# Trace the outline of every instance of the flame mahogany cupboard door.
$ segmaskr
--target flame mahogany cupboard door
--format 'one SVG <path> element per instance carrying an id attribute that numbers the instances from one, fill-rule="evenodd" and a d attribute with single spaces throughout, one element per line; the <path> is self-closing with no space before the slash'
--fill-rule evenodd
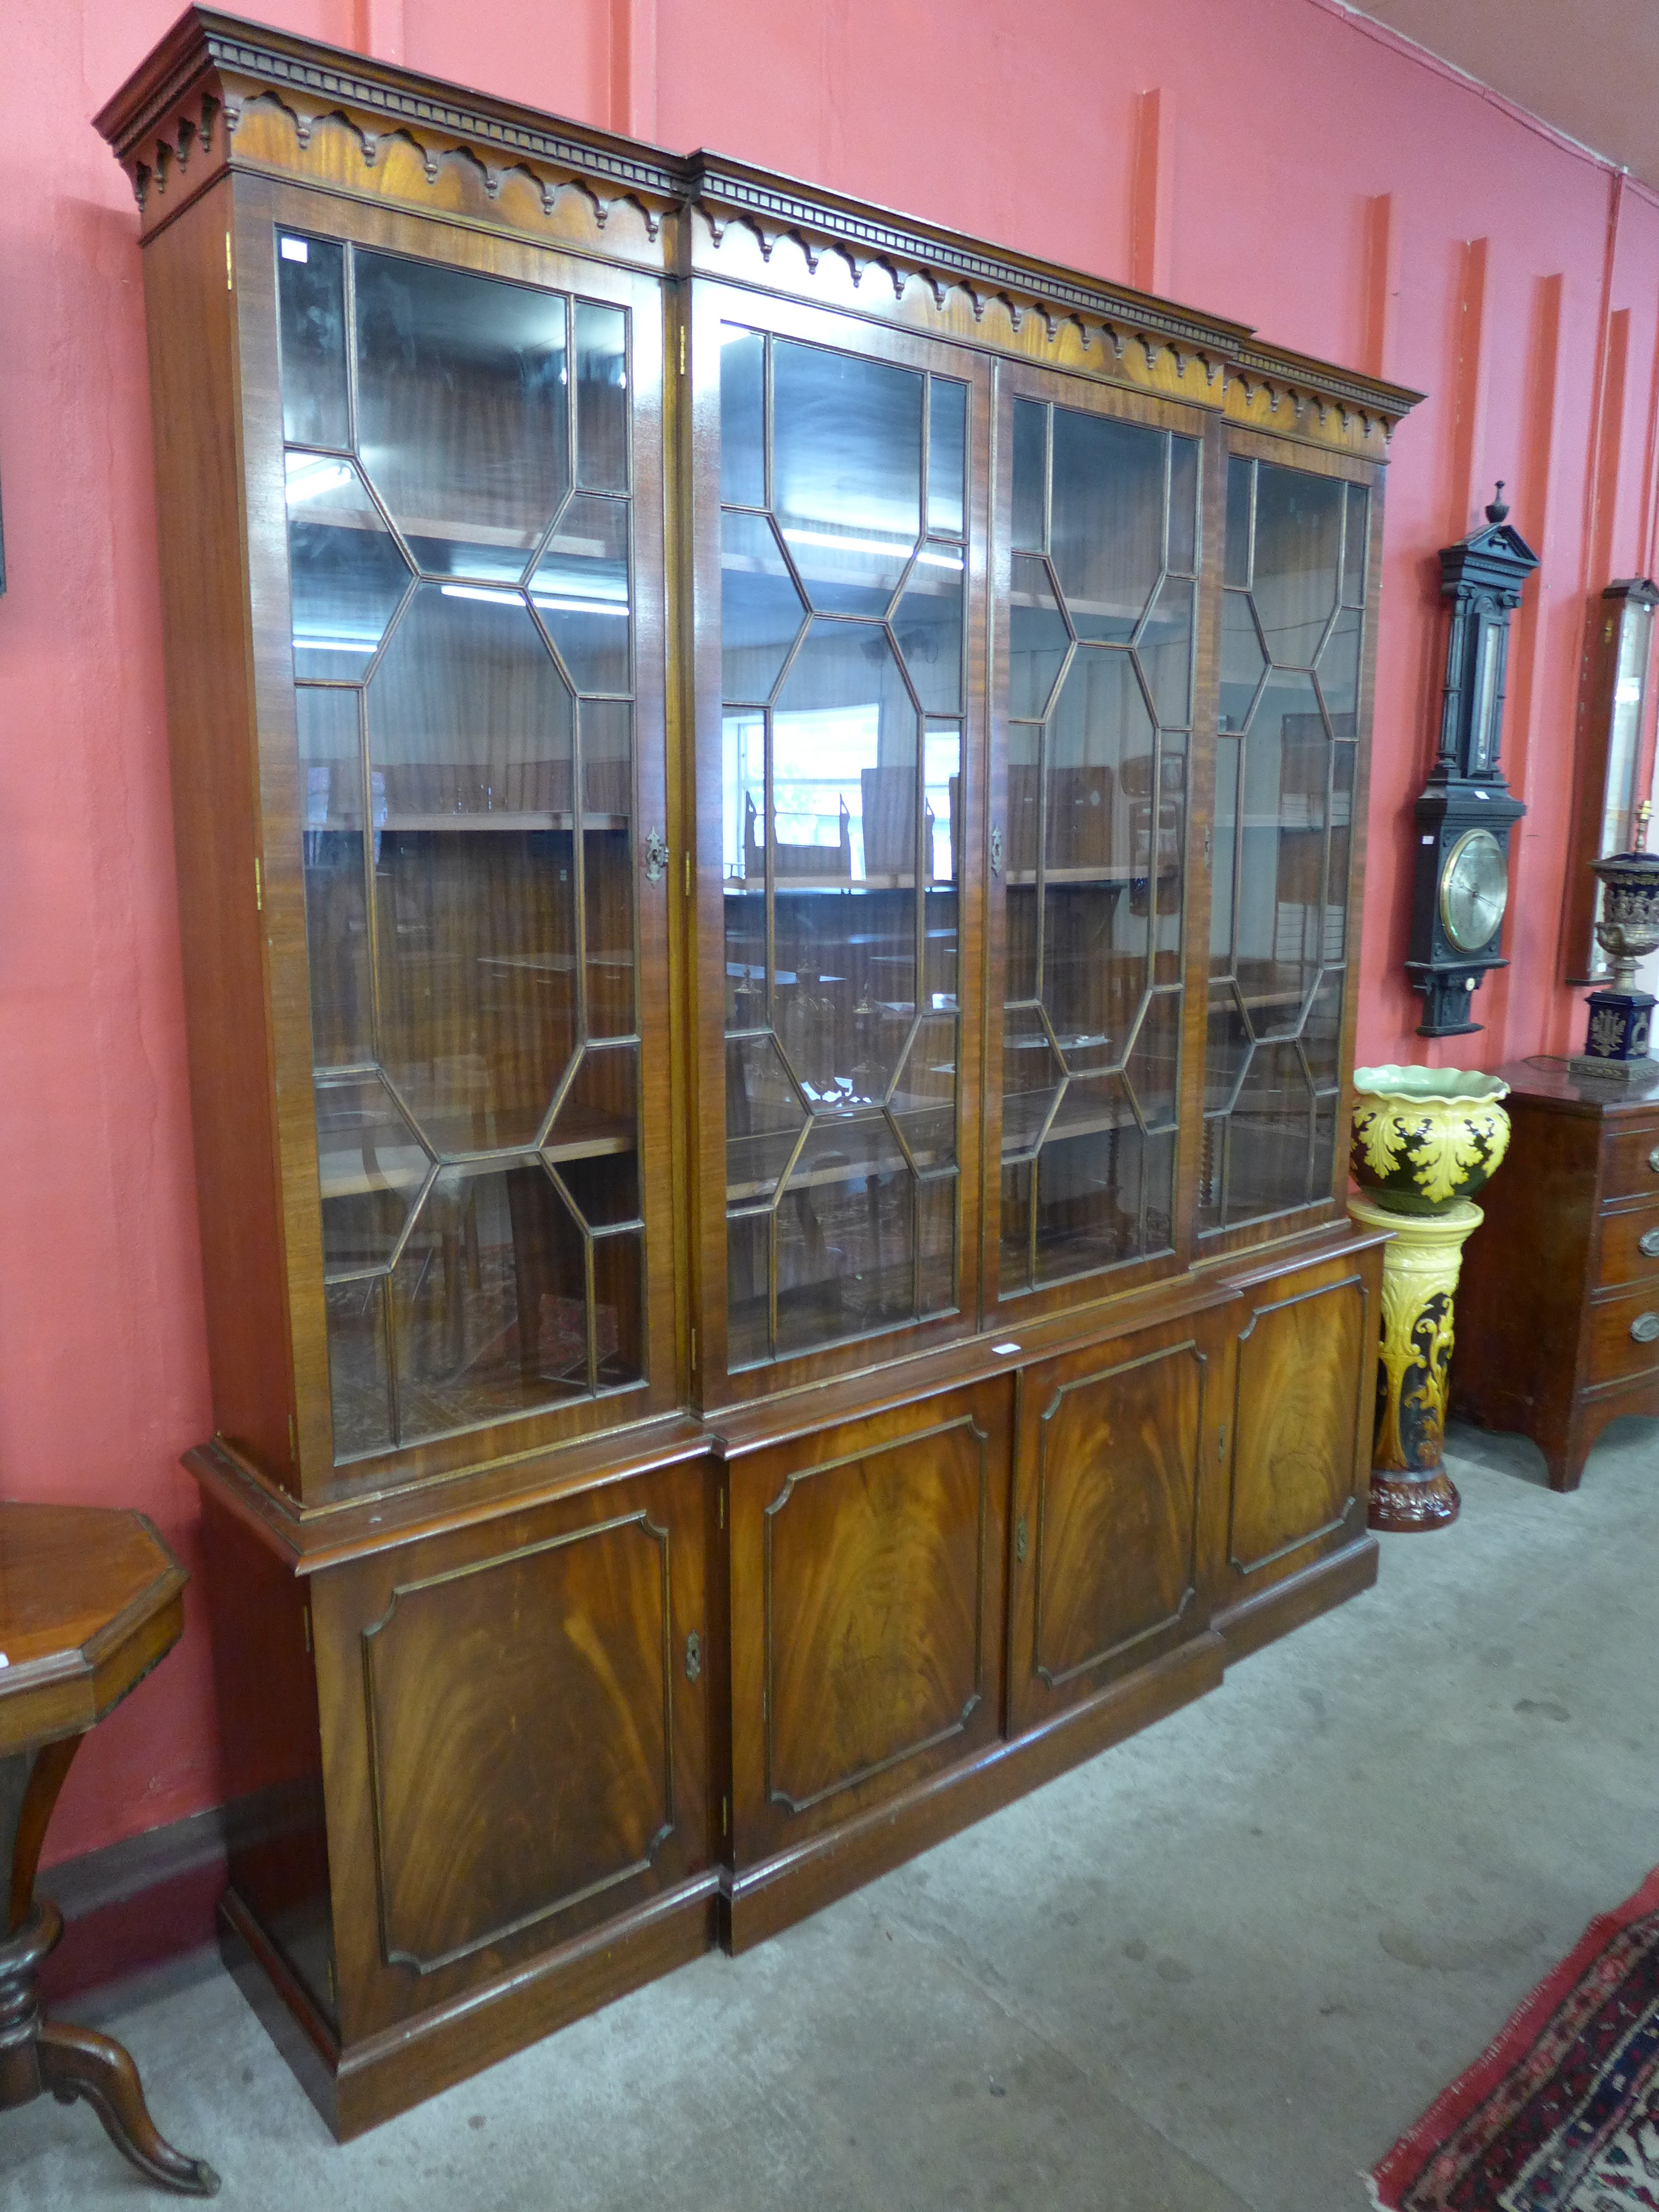
<path id="1" fill-rule="evenodd" d="M 729 1462 L 733 1864 L 737 1880 L 886 1806 L 997 1742 L 1000 1728 L 1011 1377 L 999 1379 L 823 1431 Z"/>
<path id="2" fill-rule="evenodd" d="M 313 1590 L 344 2080 L 353 2045 L 516 1975 L 532 1980 L 535 1963 L 605 1923 L 624 1942 L 632 1926 L 683 1910 L 684 1956 L 707 1945 L 709 1876 L 708 1731 L 704 1522 L 706 1459 L 696 1460 L 393 1549 L 316 1576 Z M 537 2021 L 535 2033 L 592 2003 L 587 1996 Z M 476 2036 L 465 2037 L 465 2059 L 445 2079 L 481 2063 Z M 499 2049 L 516 2047 L 527 2031 L 505 2024 Z"/>
<path id="3" fill-rule="evenodd" d="M 1008 1706 L 1011 1735 L 1040 1725 L 1206 1632 L 1227 1504 L 1227 1366 L 1237 1304 L 1222 1291 L 1215 1306 L 1156 1328 L 1127 1334 L 1032 1367 L 1021 1376 L 1012 1539 Z"/>
<path id="4" fill-rule="evenodd" d="M 1231 1481 L 1217 1620 L 1233 1655 L 1295 1625 L 1302 1591 L 1310 1614 L 1376 1579 L 1377 1545 L 1366 1526 L 1381 1325 L 1382 1243 L 1381 1239 L 1323 1262 L 1232 1278 L 1247 1303 L 1237 1319 L 1231 1412 Z M 1332 1565 L 1339 1553 L 1350 1555 L 1347 1568 Z M 1348 1589 L 1333 1593 L 1333 1572 Z"/>

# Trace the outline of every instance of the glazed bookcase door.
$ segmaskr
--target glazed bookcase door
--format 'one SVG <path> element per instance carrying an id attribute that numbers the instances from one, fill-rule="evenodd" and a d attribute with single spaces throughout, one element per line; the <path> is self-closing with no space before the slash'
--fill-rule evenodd
<path id="1" fill-rule="evenodd" d="M 1182 1239 L 1178 1188 L 1184 1026 L 1188 991 L 1188 856 L 1195 778 L 1205 749 L 1203 420 L 1194 410 L 1112 392 L 1075 379 L 1004 373 L 999 410 L 998 641 L 994 680 L 1000 772 L 993 806 L 988 1114 L 988 1276 L 1005 1308 L 1107 1272 L 1173 1267 Z"/>
<path id="2" fill-rule="evenodd" d="M 1221 632 L 1202 1154 L 1197 1216 L 1200 1239 L 1234 1231 L 1265 1235 L 1299 1209 L 1332 1205 L 1346 1162 L 1346 1085 L 1351 1070 L 1356 994 L 1351 982 L 1357 927 L 1381 494 L 1364 466 L 1287 458 L 1267 440 L 1234 438 L 1227 465 L 1225 562 Z"/>
<path id="3" fill-rule="evenodd" d="M 984 742 L 976 667 L 983 534 L 973 503 L 987 422 L 984 369 L 951 349 L 867 331 L 848 319 L 699 285 L 693 325 L 706 469 L 698 487 L 699 580 L 706 608 L 697 713 L 704 945 L 705 1306 L 724 1304 L 706 1365 L 779 1377 L 794 1363 L 896 1329 L 950 1329 L 975 1317 L 972 1085 L 976 1011 L 963 997 L 973 960 L 975 786 Z"/>
<path id="4" fill-rule="evenodd" d="M 667 1124 L 660 895 L 645 878 L 647 811 L 661 822 L 660 295 L 630 277 L 522 248 L 477 249 L 408 218 L 364 216 L 344 237 L 333 210 L 286 195 L 264 230 L 274 299 L 295 757 L 333 1460 L 356 1465 L 538 1417 L 525 1439 L 628 1417 L 627 1404 L 672 1389 L 670 1229 L 646 1165 L 652 1132 Z"/>

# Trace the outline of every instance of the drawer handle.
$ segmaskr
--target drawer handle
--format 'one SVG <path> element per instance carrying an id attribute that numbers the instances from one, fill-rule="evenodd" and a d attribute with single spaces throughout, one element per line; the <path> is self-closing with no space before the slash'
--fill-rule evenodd
<path id="1" fill-rule="evenodd" d="M 1640 1315 L 1631 1323 L 1630 1336 L 1638 1344 L 1649 1344 L 1659 1339 L 1659 1311 L 1649 1311 Z"/>
<path id="2" fill-rule="evenodd" d="M 1647 1157 L 1647 1164 L 1651 1172 L 1659 1175 L 1659 1146 L 1656 1146 L 1650 1152 Z"/>
<path id="3" fill-rule="evenodd" d="M 1650 1257 L 1659 1257 L 1659 1227 L 1655 1227 L 1643 1233 L 1638 1241 L 1638 1249 L 1643 1255 Z"/>

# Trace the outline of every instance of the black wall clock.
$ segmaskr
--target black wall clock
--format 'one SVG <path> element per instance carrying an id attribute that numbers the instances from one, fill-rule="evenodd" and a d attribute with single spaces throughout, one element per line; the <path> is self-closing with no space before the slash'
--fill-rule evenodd
<path id="1" fill-rule="evenodd" d="M 1451 604 L 1438 756 L 1415 809 L 1417 844 L 1408 976 L 1426 1001 L 1418 1034 L 1431 1036 L 1472 1032 L 1483 1026 L 1472 1019 L 1473 994 L 1489 970 L 1506 964 L 1499 948 L 1509 889 L 1509 844 L 1513 826 L 1527 810 L 1510 792 L 1500 765 L 1509 622 L 1527 578 L 1539 565 L 1538 558 L 1509 524 L 1498 483 L 1498 498 L 1486 508 L 1486 527 L 1440 553 L 1443 597 Z"/>

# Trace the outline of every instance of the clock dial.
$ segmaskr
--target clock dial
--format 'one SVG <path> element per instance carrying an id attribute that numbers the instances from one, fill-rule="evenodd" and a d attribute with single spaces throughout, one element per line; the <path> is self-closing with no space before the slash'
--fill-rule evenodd
<path id="1" fill-rule="evenodd" d="M 1471 954 L 1484 949 L 1498 933 L 1506 905 L 1508 891 L 1506 856 L 1500 843 L 1490 830 L 1476 828 L 1461 837 L 1447 856 L 1441 878 L 1439 904 L 1442 923 L 1448 939 L 1459 951 Z"/>

